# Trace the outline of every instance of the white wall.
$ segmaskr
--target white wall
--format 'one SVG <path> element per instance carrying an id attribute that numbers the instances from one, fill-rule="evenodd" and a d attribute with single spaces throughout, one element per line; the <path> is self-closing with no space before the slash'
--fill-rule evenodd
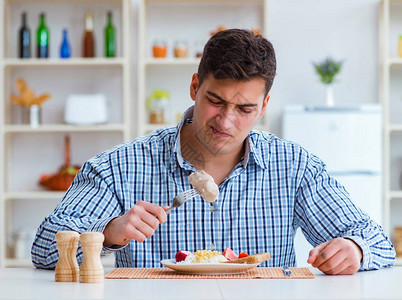
<path id="1" fill-rule="evenodd" d="M 335 103 L 342 103 L 378 102 L 378 26 L 379 0 L 339 0 L 335 1 L 323 0 L 269 0 L 269 38 L 275 47 L 277 56 L 277 75 L 273 87 L 269 106 L 272 132 L 281 135 L 281 115 L 284 105 L 295 103 L 306 104 L 325 104 L 325 88 L 319 81 L 311 63 L 322 60 L 329 55 L 336 59 L 344 60 L 344 65 L 334 89 Z"/>

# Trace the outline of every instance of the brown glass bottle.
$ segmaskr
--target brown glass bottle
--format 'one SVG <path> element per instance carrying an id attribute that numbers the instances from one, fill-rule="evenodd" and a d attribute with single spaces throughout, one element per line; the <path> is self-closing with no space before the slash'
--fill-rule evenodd
<path id="1" fill-rule="evenodd" d="M 91 14 L 86 14 L 85 21 L 85 30 L 83 42 L 83 57 L 95 57 L 95 47 L 93 29 L 93 19 Z"/>

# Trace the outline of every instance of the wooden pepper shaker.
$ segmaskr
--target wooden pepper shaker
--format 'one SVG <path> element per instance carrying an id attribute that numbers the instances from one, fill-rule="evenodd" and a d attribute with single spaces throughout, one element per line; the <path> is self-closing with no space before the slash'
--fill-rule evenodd
<path id="1" fill-rule="evenodd" d="M 56 238 L 59 255 L 59 258 L 55 268 L 55 282 L 79 282 L 79 268 L 76 256 L 78 245 L 79 237 L 79 233 L 72 231 L 61 231 L 56 234 L 55 238 Z"/>
<path id="2" fill-rule="evenodd" d="M 80 282 L 85 283 L 100 283 L 104 281 L 104 271 L 100 256 L 103 245 L 104 237 L 103 233 L 97 232 L 87 232 L 81 234 L 80 238 L 81 246 L 83 253 L 83 260 L 80 269 Z"/>

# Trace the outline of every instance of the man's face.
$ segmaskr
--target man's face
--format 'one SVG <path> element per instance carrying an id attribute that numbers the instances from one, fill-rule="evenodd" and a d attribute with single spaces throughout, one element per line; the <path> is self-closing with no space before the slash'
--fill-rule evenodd
<path id="1" fill-rule="evenodd" d="M 196 131 L 196 137 L 203 146 L 210 152 L 214 154 L 225 154 L 241 150 L 245 139 L 257 121 L 262 117 L 270 96 L 264 97 L 265 82 L 261 79 L 255 79 L 243 82 L 229 79 L 221 80 L 214 79 L 210 74 L 199 87 L 197 74 L 194 74 L 190 88 L 191 97 L 195 102 L 193 124 Z"/>

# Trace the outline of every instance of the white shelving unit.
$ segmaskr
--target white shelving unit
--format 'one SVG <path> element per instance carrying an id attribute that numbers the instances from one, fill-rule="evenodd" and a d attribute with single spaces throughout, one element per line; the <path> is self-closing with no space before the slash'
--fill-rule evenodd
<path id="1" fill-rule="evenodd" d="M 51 212 L 64 193 L 45 190 L 37 185 L 39 174 L 55 172 L 63 161 L 63 136 L 68 133 L 71 137 L 73 163 L 83 163 L 92 156 L 117 144 L 131 139 L 130 57 L 130 18 L 131 4 L 130 0 L 94 0 L 72 1 L 58 0 L 54 1 L 38 0 L 0 0 L 0 235 L 0 267 L 9 267 L 32 266 L 29 258 L 14 258 L 12 249 L 13 233 L 20 224 L 25 224 L 27 219 L 36 219 L 34 224 L 28 224 L 35 230 L 43 218 Z M 109 122 L 105 124 L 85 126 L 66 125 L 63 118 L 64 100 L 69 94 L 104 93 L 108 100 Z M 47 16 L 47 24 L 50 30 L 50 59 L 18 59 L 17 54 L 18 31 L 20 24 L 20 14 L 24 11 L 28 12 L 28 23 L 31 31 L 32 55 L 35 56 L 37 16 L 43 11 Z M 42 105 L 42 124 L 35 128 L 19 123 L 18 107 L 10 102 L 10 95 L 15 92 L 15 80 L 20 77 L 25 79 L 29 87 L 39 94 L 43 92 L 50 92 L 53 97 Z M 81 44 L 84 31 L 84 14 L 90 11 L 94 16 L 94 30 L 96 45 L 96 57 L 88 59 L 80 57 Z M 103 58 L 103 29 L 106 24 L 106 15 L 109 9 L 112 13 L 117 36 L 117 58 Z M 63 28 L 69 29 L 69 40 L 72 46 L 72 57 L 68 59 L 58 59 L 58 46 L 61 41 L 61 32 Z M 104 265 L 113 266 L 113 256 L 104 258 Z M 28 214 L 30 218 L 23 217 Z"/>
<path id="2" fill-rule="evenodd" d="M 380 98 L 383 105 L 384 151 L 384 222 L 383 226 L 388 235 L 394 240 L 394 226 L 402 226 L 402 116 L 402 59 L 397 56 L 397 44 L 399 35 L 402 35 L 402 0 L 383 0 L 381 4 L 380 18 Z M 402 258 L 400 256 L 395 264 L 402 265 Z"/>
<path id="3" fill-rule="evenodd" d="M 263 35 L 267 37 L 268 29 L 268 0 L 140 0 L 138 28 L 138 72 L 137 133 L 142 135 L 160 127 L 175 126 L 181 113 L 193 103 L 189 95 L 189 88 L 192 74 L 196 73 L 200 59 L 195 57 L 195 52 L 201 50 L 209 38 L 212 31 L 216 30 L 218 26 L 225 26 L 229 28 L 244 28 L 251 29 L 256 28 L 260 29 Z M 166 118 L 166 124 L 149 124 L 149 113 L 146 108 L 146 100 L 155 89 L 167 90 L 170 94 L 169 104 L 165 114 Z M 167 45 L 167 58 L 153 58 L 151 51 L 155 40 L 164 40 Z M 174 44 L 178 41 L 185 41 L 188 48 L 188 58 L 174 58 L 173 53 Z M 267 117 L 265 116 L 259 127 L 267 129 Z M 164 30 L 157 30 L 162 26 Z"/>

